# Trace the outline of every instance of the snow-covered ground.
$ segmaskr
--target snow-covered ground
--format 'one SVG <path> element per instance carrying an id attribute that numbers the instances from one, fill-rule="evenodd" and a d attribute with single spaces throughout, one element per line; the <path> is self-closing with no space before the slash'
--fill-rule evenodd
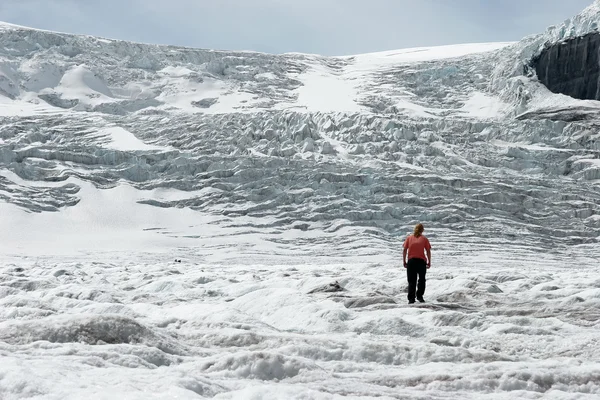
<path id="1" fill-rule="evenodd" d="M 411 49 L 343 57 L 202 50 L 149 45 L 47 32 L 0 23 L 0 399 L 199 399 L 375 399 L 596 399 L 600 394 L 600 272 L 600 140 L 594 120 L 569 123 L 538 118 L 560 106 L 592 111 L 600 105 L 549 93 L 535 78 L 521 75 L 523 63 L 546 42 L 593 30 L 600 18 L 600 1 L 566 24 L 517 43 L 474 44 Z M 401 241 L 420 220 L 434 246 L 425 304 L 407 305 L 405 272 L 401 265 Z"/>

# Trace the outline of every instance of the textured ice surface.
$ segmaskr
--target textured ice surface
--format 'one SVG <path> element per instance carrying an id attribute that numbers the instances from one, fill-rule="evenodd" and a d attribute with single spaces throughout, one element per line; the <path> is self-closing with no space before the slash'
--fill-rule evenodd
<path id="1" fill-rule="evenodd" d="M 0 25 L 0 395 L 2 399 L 206 398 L 241 399 L 255 398 L 574 399 L 597 398 L 600 393 L 599 312 L 600 144 L 594 115 L 597 105 L 549 93 L 524 67 L 545 42 L 592 30 L 600 2 L 564 26 L 513 44 L 482 44 L 424 48 L 333 58 L 299 54 L 275 55 L 153 46 Z M 423 222 L 434 249 L 425 304 L 406 305 L 406 280 L 401 264 L 401 241 L 417 220 Z M 575 122 L 565 116 L 584 112 L 591 118 Z"/>

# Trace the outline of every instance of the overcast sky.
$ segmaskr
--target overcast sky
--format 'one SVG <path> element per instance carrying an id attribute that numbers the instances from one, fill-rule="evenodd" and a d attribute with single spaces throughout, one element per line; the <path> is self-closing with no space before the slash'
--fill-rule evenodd
<path id="1" fill-rule="evenodd" d="M 38 28 L 158 44 L 171 44 L 214 49 L 253 50 L 273 53 L 294 52 L 316 53 L 327 55 L 343 55 L 411 47 L 476 42 L 515 41 L 529 34 L 542 32 L 548 26 L 561 23 L 590 4 L 593 0 L 0 0 L 0 21 Z"/>

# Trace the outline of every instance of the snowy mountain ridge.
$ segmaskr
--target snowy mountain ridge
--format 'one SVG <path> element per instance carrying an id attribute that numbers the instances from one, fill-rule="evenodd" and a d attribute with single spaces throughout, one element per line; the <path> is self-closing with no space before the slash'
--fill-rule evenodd
<path id="1" fill-rule="evenodd" d="M 360 56 L 331 58 L 298 54 L 277 56 L 250 52 L 228 52 L 190 49 L 167 46 L 155 46 L 9 27 L 3 35 L 4 46 L 1 90 L 6 97 L 64 109 L 119 114 L 147 109 L 169 109 L 208 113 L 248 112 L 264 110 L 329 111 L 355 112 L 382 111 L 400 101 L 406 103 L 406 109 L 422 110 L 422 106 L 410 103 L 408 96 L 399 91 L 390 93 L 380 106 L 384 108 L 374 110 L 370 100 L 380 88 L 361 81 L 382 67 L 413 61 L 426 61 L 438 58 L 457 57 L 471 53 L 501 47 L 505 44 L 491 44 L 476 46 L 448 46 L 439 50 L 417 49 Z M 330 90 L 320 90 L 322 85 L 331 85 Z"/>
<path id="2" fill-rule="evenodd" d="M 396 231 L 400 222 L 424 219 L 455 230 L 467 221 L 486 223 L 481 211 L 488 206 L 492 215 L 499 213 L 504 232 L 526 228 L 556 238 L 571 228 L 558 224 L 567 214 L 583 215 L 581 240 L 595 239 L 598 226 L 593 203 L 586 203 L 583 194 L 564 199 L 548 196 L 546 187 L 524 189 L 532 179 L 570 186 L 576 194 L 600 177 L 593 143 L 581 145 L 594 137 L 583 125 L 543 121 L 520 121 L 510 118 L 523 103 L 506 103 L 490 82 L 497 59 L 515 53 L 520 44 L 458 45 L 332 58 L 296 54 L 279 56 L 245 52 L 225 52 L 147 45 L 55 33 L 8 26 L 1 35 L 0 88 L 3 94 L 0 113 L 6 115 L 0 135 L 3 142 L 0 152 L 2 163 L 21 178 L 49 182 L 85 179 L 100 188 L 113 187 L 123 180 L 141 189 L 164 187 L 190 191 L 214 188 L 220 200 L 212 203 L 204 196 L 169 202 L 149 198 L 147 203 L 166 207 L 187 205 L 218 213 L 223 201 L 234 206 L 229 211 L 239 215 L 274 213 L 282 220 L 335 221 L 343 215 L 351 215 L 354 222 Z M 31 211 L 55 210 L 78 202 L 77 183 L 64 185 L 64 189 L 17 186 L 2 198 Z M 409 200 L 415 189 L 393 187 L 398 176 L 431 183 L 436 190 L 429 201 L 422 196 Z M 303 212 L 285 211 L 290 191 L 310 188 L 311 194 L 303 193 Z M 481 200 L 452 187 L 466 178 L 478 193 L 492 193 Z M 291 168 L 289 181 L 271 182 L 270 170 L 277 175 L 284 166 Z M 545 211 L 536 227 L 522 223 L 541 206 Z M 512 208 L 515 194 L 524 207 L 511 216 L 505 212 Z M 331 194 L 341 201 L 339 210 L 330 208 Z M 434 203 L 441 209 L 436 213 L 427 212 Z M 517 187 L 507 182 L 520 182 L 525 176 L 527 181 Z M 248 183 L 242 178 L 246 173 L 253 177 Z M 378 178 L 370 175 L 376 170 L 383 175 Z M 52 130 L 39 130 L 44 125 L 53 126 Z M 7 186 L 16 183 L 5 176 Z M 44 194 L 32 198 L 31 191 Z M 517 193 L 507 195 L 505 187 Z"/>

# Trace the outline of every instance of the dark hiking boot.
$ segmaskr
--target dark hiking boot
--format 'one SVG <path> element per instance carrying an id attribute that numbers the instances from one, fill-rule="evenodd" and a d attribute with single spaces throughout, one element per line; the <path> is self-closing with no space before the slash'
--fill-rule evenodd
<path id="1" fill-rule="evenodd" d="M 423 297 L 418 297 L 417 300 L 421 303 L 425 303 L 425 301 Z"/>
<path id="2" fill-rule="evenodd" d="M 408 303 L 410 304 L 414 304 L 415 302 L 415 300 L 409 300 Z"/>

